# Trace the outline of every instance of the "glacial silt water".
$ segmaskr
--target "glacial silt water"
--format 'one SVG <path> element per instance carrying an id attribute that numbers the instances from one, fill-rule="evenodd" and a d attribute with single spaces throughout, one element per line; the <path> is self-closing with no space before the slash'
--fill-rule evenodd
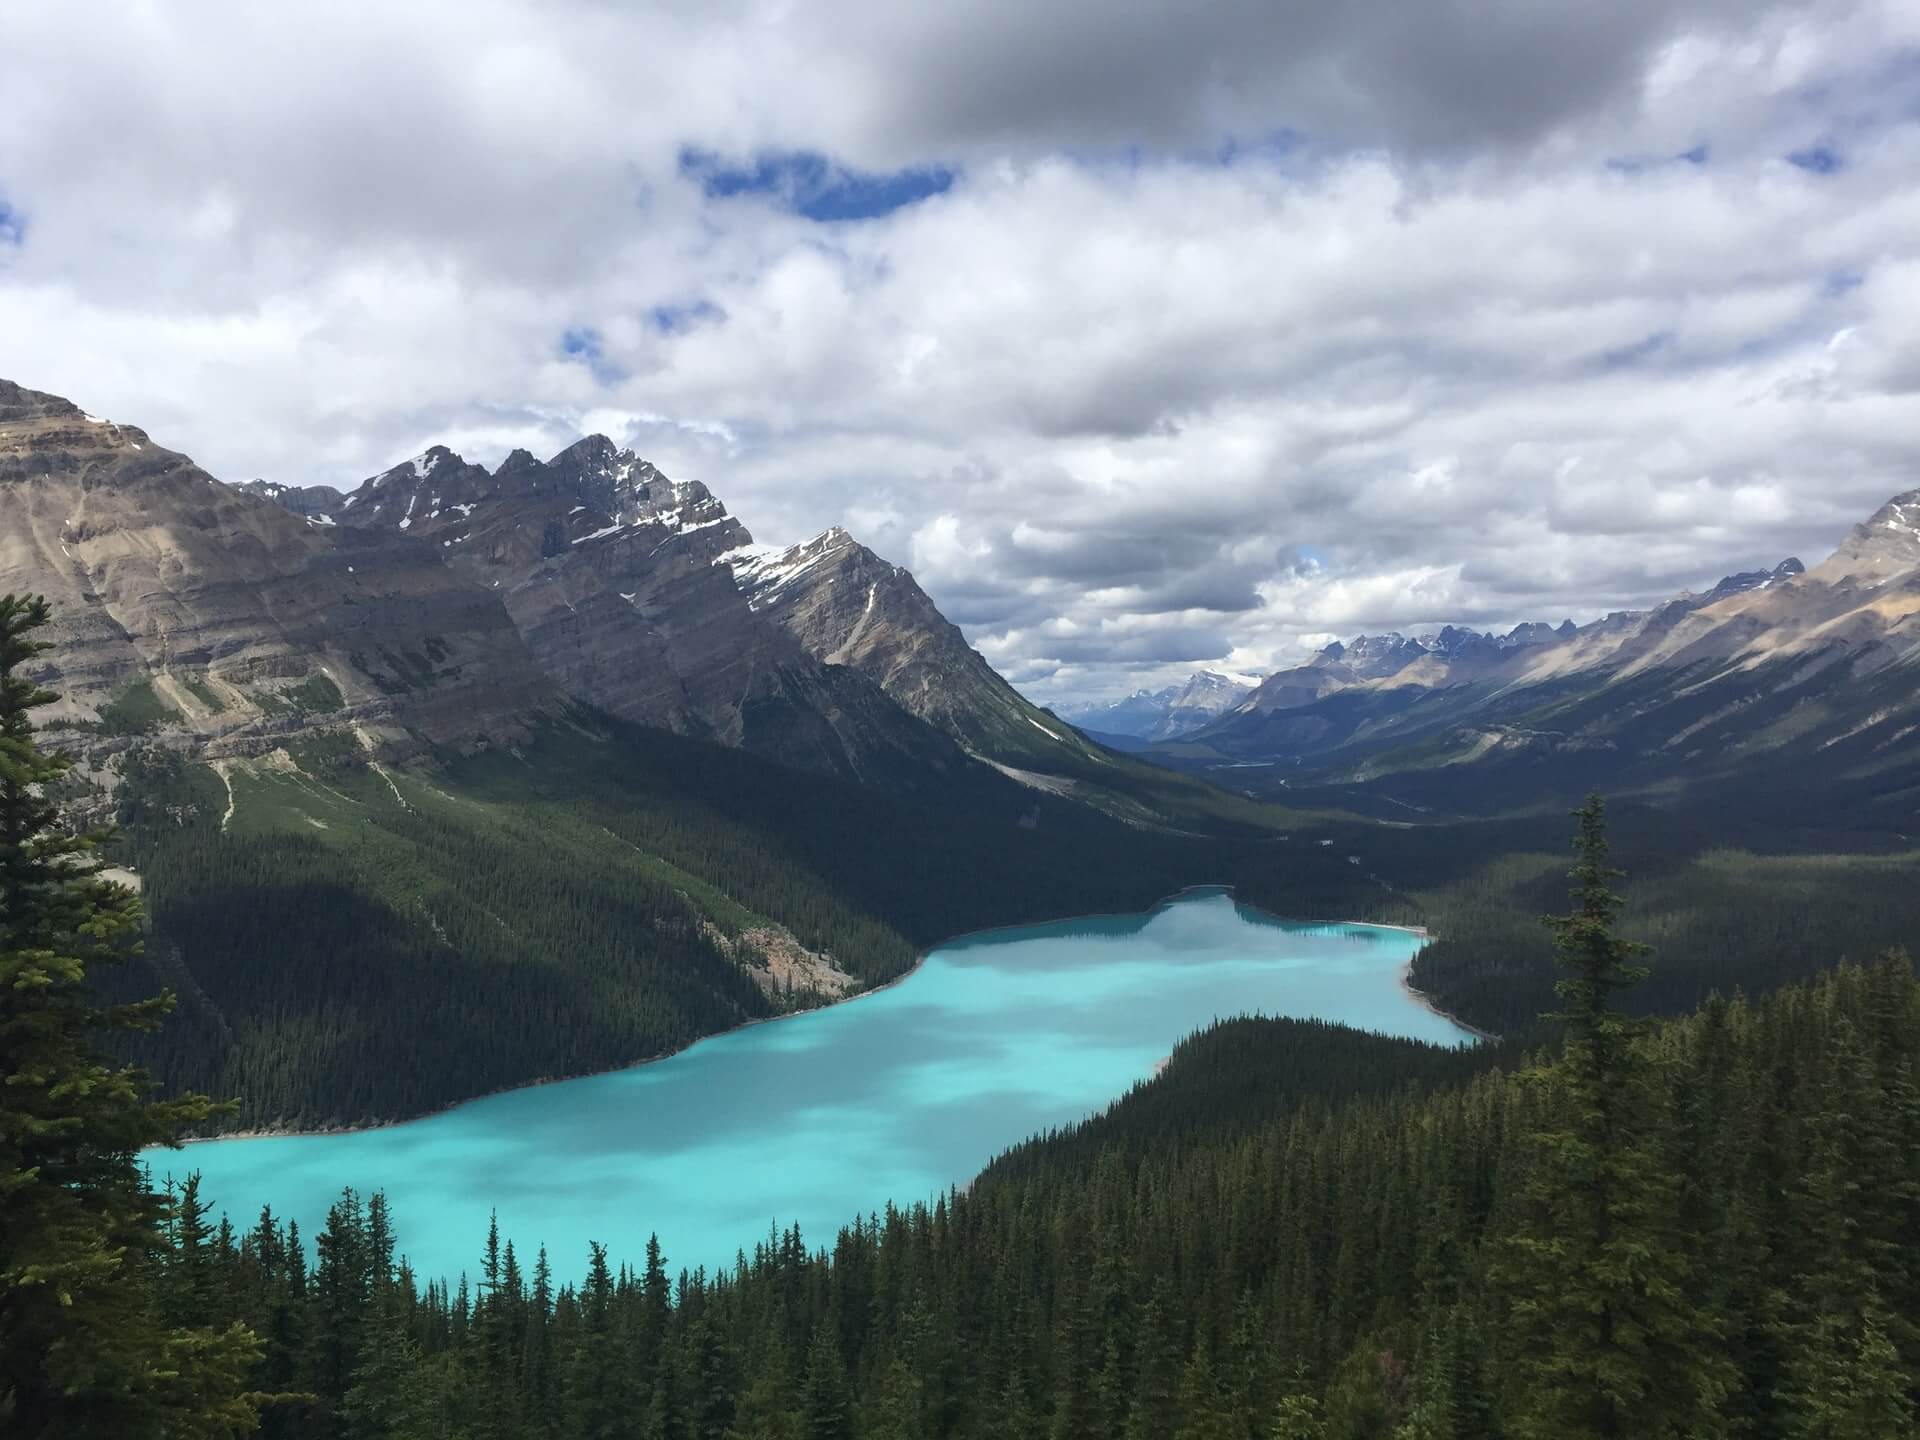
<path id="1" fill-rule="evenodd" d="M 401 1249 L 424 1278 L 475 1272 L 492 1210 L 527 1265 L 543 1243 L 560 1278 L 581 1276 L 589 1239 L 607 1243 L 615 1261 L 638 1262 L 649 1231 L 657 1231 L 672 1266 L 726 1266 L 776 1225 L 799 1223 L 810 1245 L 826 1244 L 853 1216 L 935 1197 L 1029 1134 L 1095 1113 L 1150 1072 L 1179 1039 L 1219 1017 L 1248 1013 L 1312 1017 L 1453 1045 L 1470 1037 L 1405 993 L 1399 978 L 1420 939 L 1394 928 L 1286 923 L 1236 903 L 1222 890 L 1185 894 L 1143 915 L 1087 918 L 982 933 L 944 944 L 900 984 L 840 1005 L 712 1037 L 672 1057 L 612 1073 L 506 1092 L 405 1124 L 345 1134 L 234 1139 L 150 1154 L 156 1176 L 201 1171 L 203 1190 L 244 1231 L 265 1203 L 312 1238 L 343 1187 L 387 1192 Z"/>

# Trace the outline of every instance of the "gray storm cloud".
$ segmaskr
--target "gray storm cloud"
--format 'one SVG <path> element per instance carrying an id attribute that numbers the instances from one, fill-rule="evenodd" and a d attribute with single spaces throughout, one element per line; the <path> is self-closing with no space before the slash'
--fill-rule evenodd
<path id="1" fill-rule="evenodd" d="M 0 374 L 132 421 L 226 477 L 349 484 L 437 441 L 483 461 L 605 430 L 676 474 L 707 481 L 763 540 L 795 540 L 839 522 L 914 572 L 989 658 L 1044 701 L 1119 692 L 1203 665 L 1268 670 L 1330 633 L 1594 615 L 1826 546 L 1920 472 L 1920 14 L 1904 3 L 1364 3 L 862 6 L 431 3 L 382 8 L 234 3 L 181 7 L 15 6 L 0 28 Z M 815 189 L 883 187 L 894 169 L 941 167 L 951 183 L 899 208 L 802 213 L 800 186 L 711 183 L 798 154 Z"/>

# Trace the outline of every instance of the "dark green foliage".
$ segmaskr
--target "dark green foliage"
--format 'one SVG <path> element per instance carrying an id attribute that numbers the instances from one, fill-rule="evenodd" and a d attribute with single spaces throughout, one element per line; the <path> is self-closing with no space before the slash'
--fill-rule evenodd
<path id="1" fill-rule="evenodd" d="M 295 685 L 284 689 L 255 688 L 249 692 L 250 699 L 267 714 L 302 716 L 309 714 L 326 714 L 339 710 L 344 703 L 344 698 L 334 682 L 324 674 L 316 672 Z"/>
<path id="2" fill-rule="evenodd" d="M 258 1346 L 228 1312 L 217 1268 L 230 1257 L 215 1247 L 195 1185 L 176 1197 L 152 1194 L 132 1158 L 141 1147 L 172 1142 L 182 1127 L 206 1119 L 210 1102 L 196 1094 L 153 1102 L 147 1075 L 99 1053 L 102 1035 L 152 1030 L 171 1008 L 171 996 L 101 1004 L 88 975 L 127 959 L 139 906 L 129 889 L 102 878 L 98 835 L 63 833 L 46 792 L 70 768 L 68 759 L 39 750 L 30 715 L 56 698 L 20 672 L 45 647 L 32 633 L 49 619 L 45 600 L 0 595 L 0 1432 L 38 1440 L 231 1434 L 251 1428 L 255 1406 L 240 1392 Z"/>
<path id="3" fill-rule="evenodd" d="M 1648 973 L 1629 962 L 1646 949 L 1616 935 L 1620 899 L 1609 886 L 1622 873 L 1610 866 L 1600 798 L 1595 795 L 1579 810 L 1571 912 L 1548 919 L 1566 976 L 1557 986 L 1565 1008 L 1548 1019 L 1564 1026 L 1563 1050 L 1552 1072 L 1529 1071 L 1548 1091 L 1523 1184 L 1512 1261 L 1495 1267 L 1519 1337 L 1514 1366 L 1525 1378 L 1515 1433 L 1547 1439 L 1711 1434 L 1720 1403 L 1732 1386 L 1732 1367 L 1718 1356 L 1716 1321 L 1696 1300 L 1694 1260 L 1682 1243 L 1677 1178 L 1660 1138 L 1670 1131 L 1665 1088 L 1655 1083 L 1649 1058 L 1633 1041 L 1640 1028 L 1615 1009 L 1615 997 Z"/>
<path id="4" fill-rule="evenodd" d="M 1229 882 L 1243 899 L 1292 917 L 1424 923 L 1438 938 L 1415 960 L 1414 981 L 1446 1009 L 1486 1029 L 1524 1037 L 1553 1003 L 1553 967 L 1534 918 L 1556 903 L 1559 821 L 1400 828 L 1321 819 L 1280 837 L 1174 835 L 1127 825 L 977 771 L 908 797 L 875 793 L 699 742 L 581 717 L 509 750 L 445 759 L 436 770 L 376 772 L 347 731 L 313 733 L 288 744 L 299 772 L 231 770 L 236 810 L 223 830 L 229 791 L 211 770 L 148 747 L 128 752 L 117 797 L 131 861 L 148 883 L 151 970 L 182 995 L 181 1015 L 138 1055 L 167 1082 L 239 1097 L 241 1124 L 324 1124 L 413 1114 L 506 1085 L 623 1065 L 810 998 L 763 992 L 723 946 L 746 928 L 780 925 L 869 985 L 898 977 L 919 951 L 966 930 L 1077 913 L 1139 911 L 1189 882 Z M 1648 1011 L 1689 1010 L 1715 988 L 1767 987 L 1808 974 L 1816 957 L 1866 957 L 1920 925 L 1920 856 L 1758 856 L 1717 850 L 1667 818 L 1629 809 L 1616 818 L 1620 852 L 1641 878 L 1627 934 L 1659 944 L 1663 963 L 1628 1003 Z"/>
<path id="5" fill-rule="evenodd" d="M 298 770 L 232 769 L 233 817 L 225 782 L 208 770 L 148 751 L 127 758 L 119 800 L 129 860 L 143 877 L 152 920 L 151 967 L 183 995 L 178 1022 L 135 1052 L 170 1083 L 237 1096 L 242 1124 L 318 1125 L 416 1113 L 504 1086 L 633 1063 L 790 1003 L 758 986 L 728 947 L 744 930 L 780 926 L 869 985 L 900 976 L 921 949 L 958 931 L 1074 910 L 1139 910 L 1179 884 L 1193 842 L 1148 835 L 1063 802 L 1049 812 L 1056 834 L 1022 830 L 1015 821 L 1033 807 L 1028 793 L 998 779 L 911 801 L 793 772 L 739 753 L 654 733 L 555 725 L 518 751 L 452 759 L 429 777 L 375 768 L 346 733 L 310 735 L 289 745 Z"/>
<path id="6" fill-rule="evenodd" d="M 298 685 L 281 692 L 281 698 L 300 713 L 328 713 L 339 710 L 344 702 L 343 696 L 333 681 L 324 674 L 317 672 L 308 676 Z"/>
<path id="7" fill-rule="evenodd" d="M 939 1204 L 859 1220 L 818 1253 L 793 1232 L 769 1236 L 727 1274 L 684 1276 L 671 1304 L 657 1248 L 635 1272 L 594 1250 L 583 1286 L 545 1293 L 510 1273 L 499 1236 L 475 1237 L 480 1284 L 470 1299 L 432 1284 L 405 1305 L 401 1331 L 363 1329 L 347 1360 L 347 1394 L 398 1394 L 412 1434 L 485 1433 L 485 1415 L 511 1416 L 525 1435 L 915 1436 L 1382 1437 L 1430 1440 L 1607 1433 L 1560 1408 L 1568 1371 L 1538 1358 L 1592 1353 L 1593 1312 L 1513 1304 L 1588 1275 L 1535 1245 L 1541 1214 L 1575 1214 L 1583 1201 L 1559 1150 L 1585 1083 L 1563 1059 L 1508 1070 L 1501 1049 L 1460 1055 L 1301 1022 L 1237 1020 L 1186 1041 L 1167 1070 L 1086 1128 L 1024 1147 Z M 1619 1070 L 1686 1101 L 1615 1117 L 1667 1173 L 1615 1211 L 1655 1253 L 1633 1260 L 1683 1286 L 1687 1325 L 1660 1324 L 1660 1355 L 1619 1347 L 1633 1399 L 1617 1434 L 1896 1437 L 1913 1433 L 1920 1286 L 1896 1241 L 1920 1225 L 1914 1186 L 1867 1180 L 1920 1173 L 1911 1077 L 1920 1045 L 1920 986 L 1903 956 L 1849 967 L 1756 1004 L 1737 999 L 1624 1037 Z M 245 1319 L 263 1334 L 286 1331 L 291 1242 L 269 1229 L 210 1242 Z M 339 1304 L 316 1272 L 290 1332 L 324 1338 Z M 310 1339 L 291 1378 L 332 1405 L 322 1376 L 333 1352 Z M 371 1237 L 371 1207 L 345 1201 L 335 1213 Z M 561 1383 L 537 1382 L 543 1353 L 558 1357 Z M 1244 1087 L 1224 1082 L 1262 1055 Z M 389 1294 L 413 1293 L 396 1268 Z"/>
<path id="8" fill-rule="evenodd" d="M 1864 961 L 1920 931 L 1920 853 L 1912 849 L 1844 852 L 1844 835 L 1797 836 L 1742 827 L 1738 849 L 1709 817 L 1610 805 L 1610 836 L 1618 862 L 1635 876 L 1632 908 L 1621 918 L 1624 937 L 1656 946 L 1661 963 L 1622 999 L 1633 1014 L 1683 1013 L 1701 1005 L 1712 991 L 1763 990 L 1801 979 L 1840 959 Z M 1412 982 L 1451 1014 L 1493 1033 L 1522 1034 L 1557 1005 L 1552 954 L 1540 944 L 1538 916 L 1561 905 L 1565 824 L 1558 815 L 1516 820 L 1388 825 L 1327 820 L 1238 858 L 1230 873 L 1242 898 L 1291 917 L 1369 919 L 1424 926 L 1435 938 L 1414 961 Z"/>
<path id="9" fill-rule="evenodd" d="M 130 685 L 111 698 L 99 711 L 98 729 L 101 734 L 117 736 L 133 736 L 145 734 L 179 718 L 177 712 L 158 697 L 151 682 L 141 681 Z"/>
<path id="10" fill-rule="evenodd" d="M 211 712 L 216 714 L 224 712 L 227 708 L 227 703 L 212 687 L 204 677 L 196 676 L 187 676 L 182 681 L 184 687 Z"/>

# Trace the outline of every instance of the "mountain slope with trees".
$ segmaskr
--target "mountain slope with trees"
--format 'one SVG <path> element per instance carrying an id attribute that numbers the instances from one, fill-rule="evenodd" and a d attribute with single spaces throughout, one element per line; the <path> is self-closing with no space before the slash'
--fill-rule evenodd
<path id="1" fill-rule="evenodd" d="M 342 1196 L 309 1253 L 270 1213 L 244 1234 L 211 1231 L 197 1192 L 182 1207 L 172 1265 L 207 1275 L 216 1310 L 265 1337 L 262 1380 L 312 1399 L 269 1408 L 265 1433 L 763 1437 L 1289 1437 L 1298 1440 L 1734 1435 L 1869 1440 L 1912 1433 L 1920 1384 L 1920 1275 L 1913 1263 L 1920 1171 L 1920 987 L 1904 954 L 1834 972 L 1758 1001 L 1717 998 L 1685 1020 L 1627 1022 L 1609 1002 L 1633 977 L 1632 957 L 1614 934 L 1606 852 L 1588 827 L 1562 936 L 1563 1036 L 1550 1050 L 1453 1052 L 1299 1021 L 1228 1021 L 1181 1044 L 1165 1072 L 1084 1126 L 1019 1147 L 961 1194 L 852 1222 L 823 1250 L 796 1233 L 772 1233 L 723 1274 L 675 1273 L 655 1246 L 639 1257 L 568 1257 L 566 1284 L 535 1237 L 475 1236 L 475 1269 L 456 1286 L 420 1285 L 394 1251 L 382 1197 Z"/>

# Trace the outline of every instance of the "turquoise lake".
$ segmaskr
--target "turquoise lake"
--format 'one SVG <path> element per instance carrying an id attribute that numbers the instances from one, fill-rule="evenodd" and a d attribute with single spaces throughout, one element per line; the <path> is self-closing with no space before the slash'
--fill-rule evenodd
<path id="1" fill-rule="evenodd" d="M 1214 890 L 1186 893 L 1143 915 L 1098 917 L 986 932 L 943 944 L 905 981 L 847 1003 L 711 1037 L 669 1058 L 622 1071 L 498 1094 L 410 1123 L 347 1134 L 222 1140 L 148 1155 L 156 1177 L 201 1171 L 204 1191 L 244 1231 L 266 1203 L 311 1239 L 342 1187 L 387 1192 L 401 1247 L 423 1278 L 476 1272 L 491 1210 L 529 1268 L 536 1246 L 546 1244 L 558 1278 L 582 1275 L 589 1238 L 608 1244 L 613 1260 L 638 1262 L 648 1234 L 657 1230 L 671 1267 L 729 1267 L 737 1251 L 794 1222 L 816 1247 L 857 1215 L 928 1199 L 971 1178 L 995 1155 L 1033 1133 L 1096 1113 L 1150 1073 L 1178 1040 L 1216 1018 L 1249 1013 L 1314 1017 L 1451 1045 L 1471 1037 L 1406 994 L 1399 975 L 1421 942 L 1412 933 L 1373 926 L 1284 923 Z"/>

